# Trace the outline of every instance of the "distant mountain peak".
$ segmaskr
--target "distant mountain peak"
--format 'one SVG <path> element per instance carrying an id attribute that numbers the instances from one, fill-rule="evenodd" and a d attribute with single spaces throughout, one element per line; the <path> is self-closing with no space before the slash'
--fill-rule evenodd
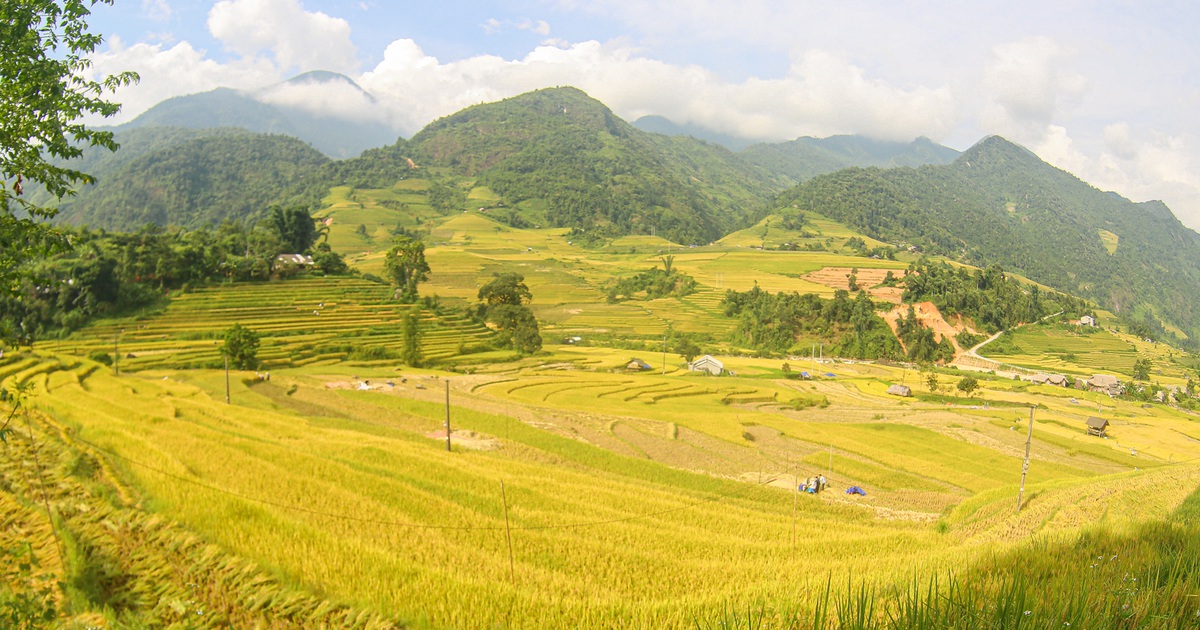
<path id="1" fill-rule="evenodd" d="M 339 82 L 345 83 L 361 88 L 349 77 L 340 73 L 320 70 L 316 70 L 300 74 L 285 81 L 285 83 L 305 83 L 318 82 L 322 83 Z"/>
<path id="2" fill-rule="evenodd" d="M 982 139 L 959 156 L 958 162 L 975 164 L 986 161 L 1017 159 L 1024 161 L 1032 160 L 1041 163 L 1045 163 L 1035 153 L 1023 146 L 998 135 L 991 135 Z"/>

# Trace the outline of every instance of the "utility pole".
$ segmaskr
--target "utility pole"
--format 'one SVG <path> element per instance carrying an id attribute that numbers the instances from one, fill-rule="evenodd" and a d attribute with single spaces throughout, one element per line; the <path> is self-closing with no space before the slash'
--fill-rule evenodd
<path id="1" fill-rule="evenodd" d="M 450 413 L 450 387 L 449 380 L 446 378 L 445 385 L 445 419 L 446 441 L 446 450 L 451 453 L 451 436 Z"/>
<path id="2" fill-rule="evenodd" d="M 120 332 L 118 330 L 114 330 L 114 375 L 119 377 L 119 343 L 118 341 Z"/>
<path id="3" fill-rule="evenodd" d="M 662 363 L 663 365 L 662 370 L 662 374 L 665 375 L 666 371 L 666 358 L 667 344 L 668 336 L 664 334 L 663 349 L 663 354 Z"/>
<path id="4" fill-rule="evenodd" d="M 225 399 L 227 404 L 230 404 L 230 389 L 229 366 L 229 358 L 227 354 L 224 357 L 225 385 Z"/>
<path id="5" fill-rule="evenodd" d="M 799 491 L 798 480 L 798 463 L 794 461 L 792 468 L 794 474 L 792 488 L 793 493 L 792 528 L 791 526 L 792 559 L 794 562 L 796 551 L 796 516 Z"/>
<path id="6" fill-rule="evenodd" d="M 510 563 L 510 583 L 515 584 L 514 559 L 511 538 L 510 524 L 508 512 L 505 488 L 503 480 L 501 480 L 502 502 L 505 521 L 505 531 Z"/>
<path id="7" fill-rule="evenodd" d="M 1029 466 L 1034 415 L 1034 411 L 1035 407 L 1031 406 L 1028 432 L 1023 466 L 1017 504 L 1017 513 L 1019 514 L 1021 507 L 1023 493 L 1025 485 L 1026 477 Z"/>

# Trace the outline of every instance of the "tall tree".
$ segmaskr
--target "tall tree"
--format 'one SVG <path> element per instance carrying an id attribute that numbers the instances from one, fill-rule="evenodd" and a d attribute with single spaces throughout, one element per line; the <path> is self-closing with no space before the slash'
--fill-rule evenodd
<path id="1" fill-rule="evenodd" d="M 239 323 L 226 330 L 224 336 L 224 343 L 221 348 L 221 353 L 229 359 L 230 365 L 236 369 L 255 369 L 258 365 L 257 353 L 260 342 L 259 335 L 252 330 L 243 326 Z"/>
<path id="2" fill-rule="evenodd" d="M 294 206 L 285 209 L 275 205 L 271 210 L 270 218 L 272 226 L 278 235 L 286 251 L 281 253 L 292 253 L 301 254 L 310 250 L 320 234 L 308 209 L 301 206 Z"/>
<path id="3" fill-rule="evenodd" d="M 105 93 L 137 80 L 136 74 L 129 72 L 109 76 L 95 82 L 84 77 L 91 64 L 89 58 L 103 38 L 88 31 L 87 18 L 96 2 L 111 4 L 111 0 L 0 0 L 0 294 L 16 295 L 20 290 L 20 280 L 25 263 L 69 246 L 64 236 L 43 221 L 54 216 L 56 209 L 34 204 L 22 196 L 28 182 L 40 184 L 57 199 L 72 193 L 73 185 L 93 181 L 86 173 L 50 163 L 51 158 L 65 159 L 81 156 L 85 146 L 117 149 L 111 132 L 89 129 L 80 120 L 88 115 L 113 116 L 120 105 L 104 100 Z"/>
<path id="4" fill-rule="evenodd" d="M 418 295 L 417 285 L 426 280 L 430 269 L 424 257 L 424 245 L 422 241 L 402 236 L 397 238 L 396 244 L 387 254 L 385 260 L 385 268 L 389 277 L 397 288 L 399 293 L 399 298 L 402 302 L 409 303 L 416 302 Z"/>
<path id="5" fill-rule="evenodd" d="M 532 300 L 532 295 L 528 287 L 524 282 L 524 275 L 514 272 L 494 273 L 494 279 L 480 288 L 477 298 L 489 306 L 504 304 L 519 306 Z"/>
<path id="6" fill-rule="evenodd" d="M 414 306 L 405 316 L 402 323 L 403 341 L 401 353 L 401 360 L 407 365 L 419 368 L 423 361 L 423 355 L 420 344 L 420 309 Z"/>

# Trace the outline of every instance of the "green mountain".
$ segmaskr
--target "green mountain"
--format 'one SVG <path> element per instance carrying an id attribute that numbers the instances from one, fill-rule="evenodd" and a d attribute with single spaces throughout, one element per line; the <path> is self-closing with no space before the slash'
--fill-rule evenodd
<path id="1" fill-rule="evenodd" d="M 366 149 L 383 146 L 395 141 L 397 134 L 388 126 L 377 122 L 316 113 L 303 107 L 272 103 L 268 96 L 281 90 L 310 90 L 337 94 L 342 98 L 374 103 L 374 98 L 346 76 L 327 72 L 311 72 L 293 78 L 279 85 L 255 92 L 246 92 L 225 88 L 219 88 L 203 93 L 174 97 L 156 105 L 133 120 L 117 128 L 121 131 L 147 127 L 172 127 L 202 129 L 232 127 L 260 133 L 289 135 L 306 141 L 328 156 L 335 158 L 347 158 L 359 155 Z"/>
<path id="2" fill-rule="evenodd" d="M 331 161 L 303 141 L 288 136 L 256 134 L 236 129 L 198 131 L 156 128 L 143 133 L 123 132 L 116 137 L 123 147 L 116 157 L 91 157 L 97 183 L 62 201 L 58 221 L 132 232 L 147 223 L 191 227 L 259 216 L 271 205 L 286 200 L 287 193 Z"/>
<path id="3" fill-rule="evenodd" d="M 850 167 L 871 167 L 888 168 L 900 166 L 914 167 L 929 164 L 947 164 L 959 157 L 959 152 L 922 137 L 908 143 L 883 141 L 855 135 L 842 135 L 825 138 L 802 137 L 789 142 L 770 144 L 764 143 L 750 146 L 739 153 L 748 162 L 768 171 L 792 185 L 808 180 L 816 176 Z"/>
<path id="4" fill-rule="evenodd" d="M 634 127 L 648 132 L 671 136 L 689 136 L 696 139 L 726 147 L 732 151 L 740 151 L 756 143 L 756 141 L 727 134 L 715 132 L 697 125 L 680 125 L 663 116 L 650 115 L 641 117 L 632 123 Z"/>
<path id="5" fill-rule="evenodd" d="M 751 166 L 727 149 L 689 138 L 664 136 L 640 131 L 613 114 L 608 108 L 575 88 L 555 88 L 532 92 L 496 103 L 475 106 L 431 123 L 409 141 L 414 157 L 420 164 L 449 167 L 459 175 L 473 177 L 500 195 L 505 203 L 526 209 L 543 222 L 609 236 L 656 231 L 682 243 L 706 243 L 765 214 L 766 202 L 779 187 L 772 185 L 768 174 Z"/>
<path id="6" fill-rule="evenodd" d="M 1152 331 L 1159 320 L 1182 330 L 1193 341 L 1200 338 L 1200 235 L 1182 225 L 1162 202 L 1135 203 L 1113 193 L 1098 190 L 1070 174 L 1045 163 L 1033 153 L 998 136 L 985 139 L 947 165 L 889 169 L 851 168 L 817 177 L 780 195 L 779 206 L 815 211 L 855 227 L 874 238 L 911 244 L 925 252 L 945 255 L 979 266 L 997 264 L 1054 288 L 1091 299 Z"/>

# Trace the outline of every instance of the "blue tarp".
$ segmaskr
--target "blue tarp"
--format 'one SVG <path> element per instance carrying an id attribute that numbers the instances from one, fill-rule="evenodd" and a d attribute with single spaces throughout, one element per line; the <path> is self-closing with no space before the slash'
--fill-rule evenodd
<path id="1" fill-rule="evenodd" d="M 826 377 L 830 377 L 831 378 L 835 377 L 835 374 L 827 372 L 825 374 Z"/>
<path id="2" fill-rule="evenodd" d="M 861 487 L 857 486 L 851 486 L 846 490 L 846 494 L 856 494 L 866 496 L 866 492 Z"/>

